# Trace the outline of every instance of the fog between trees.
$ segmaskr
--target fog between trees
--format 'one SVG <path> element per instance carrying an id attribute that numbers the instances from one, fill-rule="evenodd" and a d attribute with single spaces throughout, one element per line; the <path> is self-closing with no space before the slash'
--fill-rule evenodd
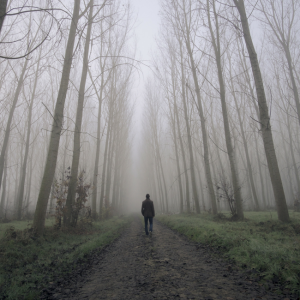
<path id="1" fill-rule="evenodd" d="M 141 74 L 142 59 L 135 56 L 136 46 L 134 38 L 135 12 L 129 1 L 94 0 L 86 1 L 7 1 L 0 1 L 0 43 L 1 134 L 0 177 L 1 186 L 0 219 L 34 217 L 34 227 L 37 233 L 43 233 L 45 217 L 55 214 L 61 209 L 64 225 L 75 225 L 78 217 L 73 210 L 81 203 L 79 187 L 84 188 L 91 217 L 99 218 L 138 210 L 145 193 L 150 193 L 158 211 L 166 213 L 207 211 L 214 214 L 230 209 L 236 219 L 243 219 L 243 210 L 264 210 L 276 209 L 280 220 L 289 221 L 288 211 L 299 198 L 299 126 L 300 122 L 299 83 L 299 0 L 268 0 L 254 1 L 232 0 L 161 0 L 161 27 L 147 77 Z M 146 78 L 142 94 L 137 96 L 134 89 L 141 78 Z M 143 111 L 139 119 L 135 116 L 139 111 Z"/>

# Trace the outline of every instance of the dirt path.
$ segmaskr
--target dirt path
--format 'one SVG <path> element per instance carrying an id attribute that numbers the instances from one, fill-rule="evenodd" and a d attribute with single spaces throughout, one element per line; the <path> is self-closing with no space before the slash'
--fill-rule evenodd
<path id="1" fill-rule="evenodd" d="M 249 280 L 243 275 L 237 271 L 232 270 L 228 264 L 220 259 L 212 259 L 206 247 L 197 247 L 173 231 L 154 221 L 154 232 L 152 238 L 144 236 L 141 218 L 136 218 L 117 241 L 107 248 L 98 264 L 94 266 L 84 283 L 77 282 L 73 287 L 67 288 L 67 293 L 62 289 L 60 294 L 55 294 L 47 299 L 60 299 L 64 298 L 75 299 L 191 299 L 293 299 L 288 296 L 279 296 L 267 291 L 256 283 Z"/>

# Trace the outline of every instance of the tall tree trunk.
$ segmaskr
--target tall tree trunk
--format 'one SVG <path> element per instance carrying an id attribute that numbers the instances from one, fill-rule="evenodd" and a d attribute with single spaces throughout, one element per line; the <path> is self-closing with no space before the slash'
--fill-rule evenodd
<path id="1" fill-rule="evenodd" d="M 200 162 L 199 161 L 197 153 L 195 153 L 195 155 L 196 169 L 198 174 L 199 186 L 201 197 L 200 197 L 202 205 L 204 211 L 206 210 L 204 196 L 204 189 L 202 180 L 201 175 L 201 168 L 202 166 Z M 200 146 L 200 156 L 203 156 L 202 152 L 202 148 Z"/>
<path id="2" fill-rule="evenodd" d="M 4 139 L 2 144 L 2 148 L 0 158 L 0 187 L 1 189 L 1 185 L 4 167 L 5 155 L 8 144 L 9 136 L 10 136 L 11 126 L 13 118 L 13 116 L 19 97 L 24 81 L 24 76 L 27 69 L 28 64 L 29 60 L 27 58 L 24 63 L 20 77 L 18 80 L 18 83 L 16 91 L 14 95 L 14 97 L 12 105 L 10 109 L 9 115 L 5 131 Z"/>
<path id="3" fill-rule="evenodd" d="M 232 142 L 228 117 L 228 113 L 226 101 L 226 93 L 223 75 L 223 71 L 221 61 L 221 51 L 219 29 L 218 16 L 216 12 L 215 5 L 215 0 L 213 0 L 213 9 L 215 22 L 216 36 L 213 31 L 210 15 L 210 11 L 209 0 L 207 0 L 207 11 L 209 27 L 211 35 L 211 39 L 215 55 L 218 74 L 219 85 L 220 91 L 219 90 L 222 109 L 223 120 L 224 124 L 225 137 L 227 152 L 230 164 L 231 174 L 233 187 L 234 197 L 236 208 L 237 215 L 240 220 L 244 218 L 242 203 L 241 191 L 241 187 L 238 176 L 237 171 L 236 163 L 234 157 L 234 149 L 232 145 Z"/>
<path id="4" fill-rule="evenodd" d="M 216 152 L 217 150 L 217 155 L 221 170 L 221 174 L 222 178 L 226 178 L 226 177 L 224 169 L 221 158 L 220 154 L 220 150 L 217 146 Z M 214 141 L 218 141 L 217 137 L 215 127 L 213 123 L 212 126 L 212 132 Z"/>
<path id="5" fill-rule="evenodd" d="M 22 213 L 22 208 L 23 204 L 24 192 L 26 173 L 28 158 L 30 142 L 31 130 L 32 110 L 35 97 L 39 73 L 40 61 L 42 52 L 42 48 L 41 46 L 39 53 L 39 55 L 36 69 L 33 90 L 30 102 L 28 114 L 27 129 L 27 133 L 25 151 L 22 167 L 20 182 L 18 193 L 17 202 L 18 202 L 17 213 L 17 219 L 21 221 Z"/>
<path id="6" fill-rule="evenodd" d="M 25 142 L 24 144 L 22 140 L 20 152 L 20 156 L 18 158 L 16 170 L 15 190 L 14 199 L 14 211 L 13 213 L 15 218 L 17 219 L 18 207 L 18 201 L 19 189 L 21 180 L 22 170 L 22 164 L 24 156 L 24 150 Z M 22 139 L 25 135 L 25 133 L 26 127 L 24 127 L 24 134 L 22 135 Z M 20 168 L 17 167 L 20 166 Z"/>
<path id="7" fill-rule="evenodd" d="M 80 156 L 81 146 L 80 140 L 82 124 L 83 110 L 85 91 L 86 81 L 88 69 L 88 61 L 90 42 L 91 33 L 93 21 L 93 14 L 94 0 L 90 0 L 89 4 L 90 8 L 88 20 L 88 24 L 86 38 L 83 57 L 83 65 L 80 85 L 78 99 L 76 118 L 75 124 L 74 135 L 73 153 L 72 160 L 71 175 L 68 188 L 67 201 L 66 199 L 67 215 L 66 213 L 67 218 L 65 224 L 70 226 L 73 221 L 72 218 L 72 207 L 75 202 L 76 196 L 76 191 L 78 172 Z"/>
<path id="8" fill-rule="evenodd" d="M 97 135 L 96 152 L 94 169 L 93 176 L 93 183 L 92 204 L 92 218 L 95 219 L 96 217 L 97 192 L 98 188 L 98 180 L 99 166 L 100 148 L 101 140 L 100 136 L 101 130 L 101 124 L 102 104 L 102 97 L 104 85 L 104 74 L 102 74 L 101 79 L 100 94 L 98 94 L 98 92 L 93 80 L 91 74 L 90 75 L 94 89 L 97 95 L 98 101 L 98 108 L 97 129 Z M 103 70 L 101 67 L 101 72 L 103 72 Z"/>
<path id="9" fill-rule="evenodd" d="M 175 124 L 175 117 L 174 115 L 172 127 L 173 128 L 174 144 L 175 149 L 176 163 L 178 180 L 178 184 L 180 199 L 180 213 L 183 213 L 183 190 L 182 186 L 181 173 L 179 157 L 177 142 L 177 138 Z"/>
<path id="10" fill-rule="evenodd" d="M 49 212 L 50 214 L 54 212 L 53 207 L 54 209 L 54 192 L 56 179 L 55 178 L 51 187 L 50 198 Z"/>
<path id="11" fill-rule="evenodd" d="M 253 44 L 248 22 L 248 20 L 245 9 L 244 0 L 233 0 L 240 14 L 244 37 L 248 52 L 256 87 L 257 97 L 259 104 L 259 108 L 261 129 L 265 151 L 274 194 L 277 208 L 278 219 L 283 222 L 289 222 L 289 216 L 282 182 L 275 150 L 272 133 L 270 122 L 270 118 L 265 94 L 264 87 L 257 55 Z"/>
<path id="12" fill-rule="evenodd" d="M 0 0 L 0 34 L 1 32 L 4 21 L 6 15 L 7 5 L 8 0 Z"/>
<path id="13" fill-rule="evenodd" d="M 298 189 L 298 195 L 300 195 L 300 182 L 298 169 L 295 157 L 293 146 L 293 141 L 291 129 L 290 123 L 290 119 L 289 119 L 288 115 L 286 115 L 287 123 L 287 127 L 290 144 L 290 151 L 293 164 L 294 173 L 295 173 L 296 182 Z"/>
<path id="14" fill-rule="evenodd" d="M 208 189 L 213 214 L 217 214 L 217 208 L 213 185 L 211 174 L 209 158 L 207 133 L 205 121 L 204 114 L 202 106 L 202 102 L 200 93 L 200 89 L 196 72 L 196 68 L 192 51 L 191 49 L 189 33 L 187 32 L 186 44 L 189 56 L 194 83 L 195 87 L 197 100 L 198 104 L 198 110 L 201 124 L 202 136 L 203 145 L 204 151 L 204 162 L 206 178 Z M 193 190 L 197 188 L 193 186 Z M 192 179 L 192 185 L 193 183 L 193 177 Z M 190 137 L 190 135 L 187 136 Z M 199 210 L 200 213 L 200 207 Z M 199 206 L 199 201 L 198 204 Z"/>
<path id="15" fill-rule="evenodd" d="M 2 219 L 3 218 L 5 214 L 4 213 L 5 203 L 6 195 L 7 179 L 7 156 L 6 154 L 4 168 L 3 185 L 2 193 L 1 197 L 0 208 L 0 219 Z"/>
<path id="16" fill-rule="evenodd" d="M 289 185 L 290 195 L 292 196 L 291 199 L 295 198 L 294 197 L 294 195 L 293 190 L 294 192 L 293 185 L 293 181 L 291 177 L 289 163 L 289 157 L 290 159 L 288 152 L 286 148 L 286 144 L 284 136 L 283 131 L 281 124 L 281 122 L 279 122 L 280 132 L 283 143 L 282 143 L 284 151 L 286 163 L 288 167 L 288 180 L 287 180 Z M 299 185 L 298 188 L 299 190 Z"/>
<path id="17" fill-rule="evenodd" d="M 71 67 L 72 63 L 74 46 L 77 27 L 79 18 L 80 0 L 74 0 L 74 6 L 73 15 L 71 23 L 67 46 L 65 54 L 64 63 L 60 86 L 54 113 L 50 140 L 44 173 L 41 185 L 36 208 L 34 217 L 33 226 L 36 234 L 40 235 L 44 232 L 45 219 L 49 196 L 54 176 L 57 161 L 58 151 L 63 122 L 63 116 L 65 103 L 68 87 Z"/>
<path id="18" fill-rule="evenodd" d="M 254 137 L 255 143 L 255 147 L 257 160 L 259 172 L 260 177 L 260 181 L 262 197 L 264 207 L 265 209 L 267 204 L 266 202 L 265 185 L 265 179 L 263 175 L 261 165 L 260 158 L 258 150 L 258 142 L 256 138 L 257 137 Z"/>
<path id="19" fill-rule="evenodd" d="M 156 154 L 155 157 L 155 163 L 157 178 L 156 176 L 158 184 L 160 193 L 160 197 L 161 201 L 160 200 L 161 205 L 161 208 L 162 212 L 165 212 L 165 206 L 164 208 L 165 199 L 162 186 L 161 174 L 160 173 L 159 164 L 158 159 Z"/>
<path id="20" fill-rule="evenodd" d="M 161 156 L 160 154 L 158 141 L 157 134 L 156 132 L 155 136 L 156 148 L 158 163 L 158 167 L 160 170 L 160 171 L 162 178 L 163 185 L 164 189 L 165 207 L 166 212 L 168 213 L 168 195 L 166 183 L 165 179 L 164 170 L 162 164 Z"/>
<path id="21" fill-rule="evenodd" d="M 188 171 L 186 159 L 185 150 L 182 138 L 180 127 L 179 117 L 176 99 L 175 100 L 174 107 L 176 119 L 175 122 L 177 125 L 177 129 L 180 145 L 182 156 L 184 169 L 185 183 L 185 200 L 187 207 L 187 212 L 190 213 L 190 205 L 189 184 Z"/>
<path id="22" fill-rule="evenodd" d="M 111 181 L 112 168 L 113 164 L 114 151 L 116 139 L 116 131 L 112 129 L 111 137 L 110 139 L 108 155 L 107 172 L 106 180 L 105 195 L 106 201 L 109 205 L 110 201 Z"/>
<path id="23" fill-rule="evenodd" d="M 177 106 L 175 109 L 176 103 L 176 97 L 175 86 L 173 68 L 172 71 L 172 88 L 173 92 L 174 104 L 173 113 L 170 102 L 169 100 L 169 106 L 171 121 L 172 130 L 173 134 L 173 139 L 175 150 L 176 164 L 178 180 L 178 184 L 180 199 L 180 213 L 183 213 L 183 190 L 182 186 L 181 173 L 179 157 L 177 141 L 176 126 L 175 127 L 176 119 L 176 110 Z"/>
<path id="24" fill-rule="evenodd" d="M 243 126 L 243 124 L 241 116 L 240 109 L 238 106 L 236 98 L 236 95 L 232 85 L 232 92 L 235 104 L 237 111 L 240 128 L 243 142 L 244 149 L 246 157 L 247 167 L 250 183 L 252 193 L 254 202 L 255 204 L 255 210 L 260 210 L 258 199 L 254 182 L 253 174 L 252 169 L 251 160 L 250 162 L 250 157 L 248 149 L 248 145 L 245 134 Z"/>
<path id="25" fill-rule="evenodd" d="M 26 200 L 26 212 L 25 210 L 26 215 L 28 215 L 30 202 L 31 190 L 32 177 L 33 171 L 33 167 L 32 165 L 33 159 L 31 156 L 30 163 L 30 172 L 29 179 L 27 183 L 27 187 L 26 198 L 25 196 Z"/>
<path id="26" fill-rule="evenodd" d="M 111 131 L 111 121 L 109 116 L 109 118 L 107 128 L 107 133 L 106 138 L 104 155 L 103 162 L 102 174 L 101 181 L 101 187 L 100 198 L 99 213 L 100 217 L 103 211 L 103 200 L 105 195 L 104 194 L 105 183 L 106 173 L 106 169 L 108 152 L 108 148 Z"/>
<path id="27" fill-rule="evenodd" d="M 252 204 L 254 211 L 256 208 L 256 203 L 254 201 L 253 195 L 251 187 L 251 185 L 248 174 L 247 175 L 247 184 L 251 200 L 251 201 L 253 205 Z M 240 148 L 239 146 L 238 149 L 240 155 L 244 170 L 245 170 L 247 174 L 248 172 L 248 168 L 247 164 L 246 164 Z"/>
<path id="28" fill-rule="evenodd" d="M 113 186 L 112 191 L 113 189 L 112 196 L 112 206 L 114 210 L 116 208 L 117 200 L 117 187 L 119 183 L 119 177 L 120 163 L 119 165 L 120 158 L 119 151 L 120 145 L 117 145 L 116 149 L 115 160 L 114 172 L 113 179 Z M 118 142 L 120 137 L 118 133 L 118 135 L 117 140 Z"/>

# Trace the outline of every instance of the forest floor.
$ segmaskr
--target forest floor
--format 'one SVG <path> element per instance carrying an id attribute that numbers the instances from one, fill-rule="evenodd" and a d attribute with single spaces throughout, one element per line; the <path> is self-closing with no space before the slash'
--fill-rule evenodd
<path id="1" fill-rule="evenodd" d="M 74 229 L 64 229 L 58 230 L 51 226 L 54 220 L 48 220 L 44 235 L 38 238 L 30 234 L 31 222 L 24 221 L 5 223 L 0 223 L 0 299 L 17 300 L 31 300 L 39 299 L 42 290 L 54 283 L 66 282 L 64 278 L 69 279 L 70 275 L 76 274 L 83 275 L 85 271 L 90 269 L 94 259 L 101 251 L 105 247 L 118 237 L 131 222 L 131 217 L 116 217 L 100 222 L 94 222 L 93 225 L 81 225 Z"/>
<path id="2" fill-rule="evenodd" d="M 66 279 L 49 286 L 43 293 L 42 299 L 183 299 L 298 299 L 284 290 L 280 295 L 273 292 L 279 288 L 275 284 L 269 283 L 267 290 L 257 279 L 250 277 L 248 273 L 240 270 L 235 264 L 225 259 L 209 246 L 204 244 L 197 244 L 169 228 L 154 220 L 154 230 L 152 238 L 144 235 L 142 218 L 136 217 L 117 240 L 103 250 L 95 253 L 91 260 L 90 267 L 83 270 L 78 270 Z"/>

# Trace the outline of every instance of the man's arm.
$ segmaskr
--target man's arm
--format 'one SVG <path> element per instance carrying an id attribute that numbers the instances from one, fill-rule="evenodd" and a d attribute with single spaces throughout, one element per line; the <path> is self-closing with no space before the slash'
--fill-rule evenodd
<path id="1" fill-rule="evenodd" d="M 143 204 L 145 203 L 142 203 L 141 212 L 144 217 L 144 209 Z"/>

